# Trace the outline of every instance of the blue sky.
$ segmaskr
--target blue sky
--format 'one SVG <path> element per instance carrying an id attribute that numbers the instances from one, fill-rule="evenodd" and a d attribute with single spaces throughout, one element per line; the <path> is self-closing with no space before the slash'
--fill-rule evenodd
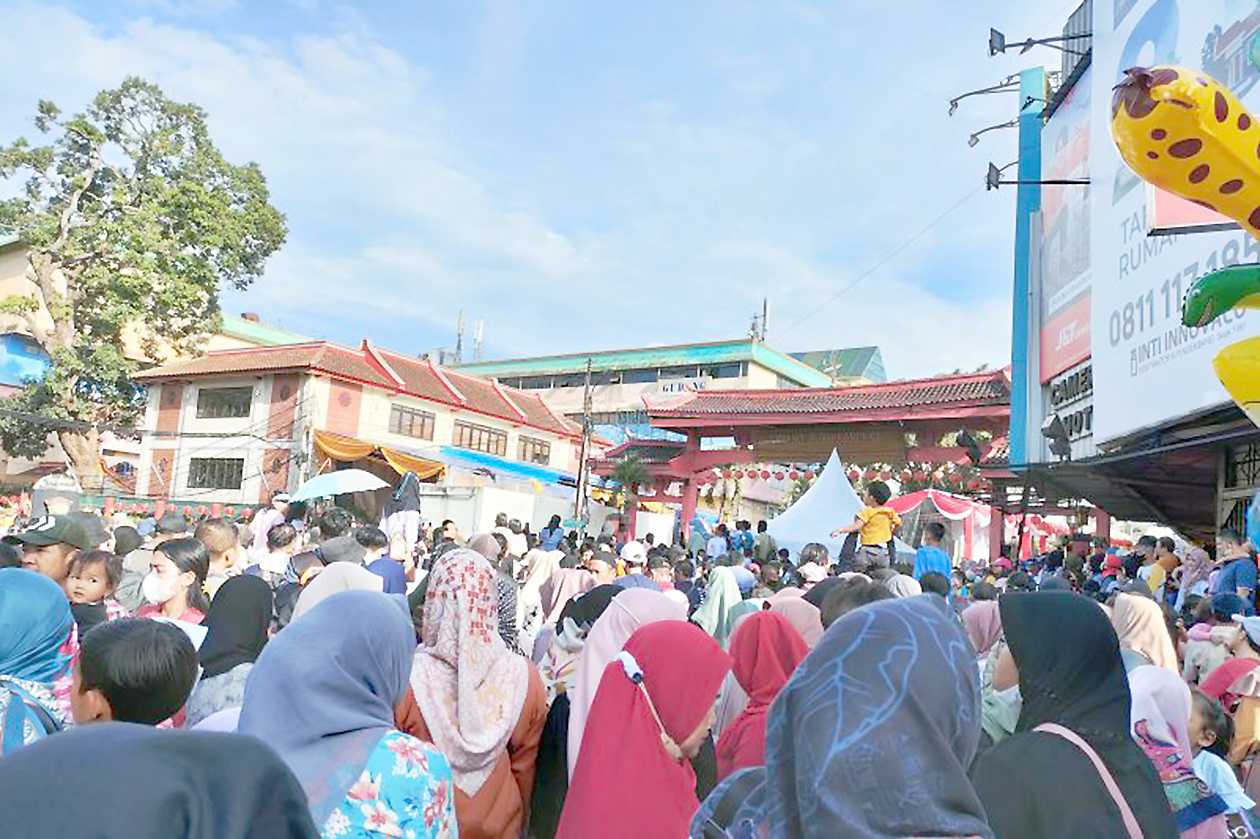
<path id="1" fill-rule="evenodd" d="M 1017 36 L 1054 33 L 1074 2 L 806 2 L 386 2 L 345 5 L 314 0 L 114 0 L 108 3 L 7 4 L 0 46 L 12 69 L 0 78 L 0 136 L 30 133 L 34 102 L 49 97 L 70 110 L 129 73 L 144 76 L 209 111 L 212 134 L 230 159 L 259 161 L 291 229 L 288 242 L 251 290 L 225 296 L 224 309 L 258 311 L 268 323 L 355 345 L 363 336 L 400 351 L 420 353 L 451 344 L 458 310 L 484 322 L 486 358 L 719 339 L 743 334 L 763 295 L 771 297 L 770 344 L 787 351 L 878 343 L 895 378 L 1008 362 L 1013 193 L 975 191 L 989 159 L 1003 165 L 1015 157 L 1015 132 L 994 132 L 970 150 L 966 135 L 1014 114 L 1014 95 L 969 100 L 952 119 L 945 112 L 950 95 L 994 83 L 1033 60 L 1057 65 L 1057 52 L 989 59 L 985 45 L 990 24 Z M 949 218 L 837 300 L 836 294 L 950 206 L 971 195 Z"/>

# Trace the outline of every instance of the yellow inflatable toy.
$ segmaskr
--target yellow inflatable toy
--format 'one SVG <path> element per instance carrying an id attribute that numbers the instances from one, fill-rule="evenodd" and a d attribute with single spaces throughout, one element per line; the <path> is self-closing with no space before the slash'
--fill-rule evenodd
<path id="1" fill-rule="evenodd" d="M 1231 396 L 1255 424 L 1260 426 L 1260 337 L 1253 337 L 1232 344 L 1221 350 L 1214 359 L 1213 365 L 1218 377 Z"/>
<path id="2" fill-rule="evenodd" d="M 1156 186 L 1237 221 L 1254 236 L 1260 239 L 1260 125 L 1228 88 L 1202 72 L 1185 67 L 1159 66 L 1126 70 L 1126 77 L 1113 91 L 1111 128 L 1113 139 L 1124 161 L 1143 179 Z M 1187 326 L 1202 327 L 1232 308 L 1260 308 L 1260 265 L 1230 266 L 1199 278 L 1188 291 L 1183 306 L 1183 321 Z M 1218 377 L 1235 402 L 1260 426 L 1260 337 L 1242 340 L 1222 349 L 1213 362 Z"/>

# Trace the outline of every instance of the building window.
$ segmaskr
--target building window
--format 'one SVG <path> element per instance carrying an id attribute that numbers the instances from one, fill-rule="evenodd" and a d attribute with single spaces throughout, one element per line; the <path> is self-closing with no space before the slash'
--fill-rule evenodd
<path id="1" fill-rule="evenodd" d="M 745 374 L 743 363 L 736 362 L 722 364 L 716 365 L 702 369 L 702 375 L 717 379 L 724 378 L 737 378 Z"/>
<path id="2" fill-rule="evenodd" d="M 673 367 L 661 368 L 659 372 L 659 378 L 663 380 L 670 379 L 697 378 L 700 374 L 700 368 L 692 366 L 681 366 L 679 367 Z"/>
<path id="3" fill-rule="evenodd" d="M 627 384 L 652 383 L 658 380 L 658 370 L 654 368 L 652 369 L 643 369 L 627 370 L 622 372 L 622 383 Z"/>
<path id="4" fill-rule="evenodd" d="M 245 418 L 250 416 L 253 391 L 252 387 L 216 388 L 200 388 L 198 392 L 196 417 L 200 419 Z"/>
<path id="5" fill-rule="evenodd" d="M 189 462 L 189 472 L 187 486 L 191 488 L 212 489 L 241 489 L 243 477 L 244 459 L 238 458 L 192 458 Z"/>
<path id="6" fill-rule="evenodd" d="M 434 414 L 397 405 L 392 405 L 390 414 L 389 429 L 391 433 L 427 440 L 433 440 L 435 418 Z"/>
<path id="7" fill-rule="evenodd" d="M 488 427 L 457 421 L 454 428 L 454 446 L 500 456 L 506 456 L 507 450 L 507 433 Z"/>
<path id="8" fill-rule="evenodd" d="M 523 389 L 551 389 L 553 386 L 552 376 L 534 376 L 532 377 L 522 377 L 516 387 Z"/>
<path id="9" fill-rule="evenodd" d="M 525 462 L 546 465 L 550 464 L 550 452 L 551 446 L 549 442 L 531 437 L 520 436 L 518 446 L 518 460 Z"/>

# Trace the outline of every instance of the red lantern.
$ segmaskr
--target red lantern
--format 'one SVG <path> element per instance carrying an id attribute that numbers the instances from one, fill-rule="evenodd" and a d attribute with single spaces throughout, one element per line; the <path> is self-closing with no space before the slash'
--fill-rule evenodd
<path id="1" fill-rule="evenodd" d="M 236 514 L 236 510 L 234 506 L 228 505 L 224 510 L 224 512 L 228 518 L 233 518 Z"/>
<path id="2" fill-rule="evenodd" d="M 851 483 L 858 481 L 861 477 L 861 473 L 857 468 L 852 468 L 848 470 L 847 475 Z"/>
<path id="3" fill-rule="evenodd" d="M 241 512 L 241 519 L 247 521 L 251 518 L 254 512 L 252 508 L 246 507 Z"/>
<path id="4" fill-rule="evenodd" d="M 980 481 L 976 479 L 973 479 L 967 482 L 967 489 L 973 491 L 978 490 L 980 486 Z"/>
<path id="5" fill-rule="evenodd" d="M 874 481 L 877 477 L 877 473 L 873 470 L 867 470 L 864 475 L 864 479 L 868 482 Z"/>
<path id="6" fill-rule="evenodd" d="M 795 470 L 791 470 L 788 474 L 789 479 L 792 481 L 797 481 L 799 477 L 799 473 Z"/>
<path id="7" fill-rule="evenodd" d="M 775 480 L 784 480 L 784 472 L 780 471 L 776 471 L 774 474 Z"/>
<path id="8" fill-rule="evenodd" d="M 744 470 L 735 470 L 733 473 L 734 478 L 737 480 L 742 480 L 744 476 Z"/>
<path id="9" fill-rule="evenodd" d="M 200 505 L 197 509 L 197 514 L 200 516 L 204 516 L 208 513 L 208 508 L 204 505 Z"/>
<path id="10" fill-rule="evenodd" d="M 816 474 L 811 470 L 807 470 L 804 474 L 805 480 L 813 480 Z"/>
<path id="11" fill-rule="evenodd" d="M 760 477 L 764 480 L 769 480 L 771 473 L 767 470 L 762 470 L 760 473 Z"/>
<path id="12" fill-rule="evenodd" d="M 728 469 L 722 471 L 722 477 L 725 479 L 730 479 L 732 476 L 732 470 Z"/>
<path id="13" fill-rule="evenodd" d="M 191 516 L 193 511 L 191 505 L 185 505 L 182 510 L 183 514 L 186 518 Z"/>

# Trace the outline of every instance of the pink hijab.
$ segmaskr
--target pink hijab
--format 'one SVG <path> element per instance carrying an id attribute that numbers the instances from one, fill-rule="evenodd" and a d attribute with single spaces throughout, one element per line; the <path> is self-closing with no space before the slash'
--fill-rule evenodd
<path id="1" fill-rule="evenodd" d="M 822 637 L 824 629 L 821 620 L 821 614 L 819 609 L 799 596 L 784 595 L 785 588 L 768 599 L 769 610 L 783 615 L 797 631 L 809 649 L 814 648 Z"/>
<path id="2" fill-rule="evenodd" d="M 528 687 L 529 665 L 525 658 L 509 651 L 498 632 L 499 612 L 495 573 L 486 559 L 469 549 L 455 549 L 443 554 L 432 571 L 423 610 L 421 642 L 414 659 L 410 680 L 415 699 L 436 746 L 450 761 L 456 786 L 468 795 L 475 795 L 493 770 L 521 714 Z"/>
<path id="3" fill-rule="evenodd" d="M 574 568 L 570 569 L 560 568 L 553 572 L 540 588 L 541 602 L 544 615 L 543 624 L 556 624 L 562 611 L 572 598 L 595 587 L 596 583 L 594 576 L 587 570 Z"/>
<path id="4" fill-rule="evenodd" d="M 974 648 L 978 657 L 986 656 L 1001 637 L 1003 632 L 999 607 L 996 600 L 989 601 L 976 601 L 962 611 L 961 616 L 966 633 Z"/>
<path id="5" fill-rule="evenodd" d="M 568 767 L 571 778 L 575 768 L 588 715 L 605 668 L 621 651 L 625 643 L 638 628 L 658 621 L 686 619 L 686 609 L 660 592 L 644 588 L 627 589 L 613 598 L 608 607 L 591 628 L 577 662 L 573 688 L 569 691 L 570 705 L 568 728 Z"/>

